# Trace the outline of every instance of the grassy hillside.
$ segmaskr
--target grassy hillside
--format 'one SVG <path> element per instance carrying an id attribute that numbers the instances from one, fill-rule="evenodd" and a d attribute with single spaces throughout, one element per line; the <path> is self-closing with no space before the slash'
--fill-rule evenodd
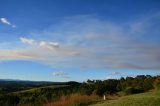
<path id="1" fill-rule="evenodd" d="M 51 85 L 49 86 L 39 87 L 26 90 L 18 91 L 17 92 L 13 92 L 14 94 L 27 93 L 31 93 L 36 91 L 40 91 L 42 89 L 50 89 L 61 88 L 69 86 L 70 85 Z"/>
<path id="2" fill-rule="evenodd" d="M 145 93 L 137 94 L 126 96 L 121 97 L 115 100 L 110 100 L 100 103 L 93 105 L 90 106 L 160 106 L 160 96 L 158 95 L 156 95 L 158 94 L 154 91 Z"/>

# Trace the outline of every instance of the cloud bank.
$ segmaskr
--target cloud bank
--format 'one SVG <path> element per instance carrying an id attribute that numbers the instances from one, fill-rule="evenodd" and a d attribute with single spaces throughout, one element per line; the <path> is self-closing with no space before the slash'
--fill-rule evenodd
<path id="1" fill-rule="evenodd" d="M 160 70 L 160 38 L 159 36 L 160 32 L 158 28 L 160 27 L 157 22 L 160 22 L 159 17 L 160 19 L 160 14 L 154 15 L 138 19 L 123 23 L 118 23 L 106 20 L 102 20 L 92 16 L 82 16 L 72 17 L 64 19 L 61 23 L 56 24 L 42 31 L 31 32 L 28 38 L 24 37 L 20 37 L 20 43 L 25 46 L 25 48 L 10 50 L 6 49 L 0 50 L 0 59 L 3 60 L 16 60 L 14 59 L 36 61 L 48 64 L 55 68 L 64 68 L 87 69 L 131 69 L 154 70 Z M 156 21 L 152 21 L 156 19 Z"/>

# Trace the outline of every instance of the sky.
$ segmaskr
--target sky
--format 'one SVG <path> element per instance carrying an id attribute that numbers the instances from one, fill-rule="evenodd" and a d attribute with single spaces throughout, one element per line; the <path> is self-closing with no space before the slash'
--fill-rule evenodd
<path id="1" fill-rule="evenodd" d="M 77 81 L 81 82 L 90 79 L 101 79 L 101 80 L 113 78 L 118 78 L 130 76 L 133 77 L 137 75 L 160 75 L 160 0 L 0 0 L 0 79 L 18 79 L 23 80 L 46 81 L 57 81 L 61 82 L 68 81 Z"/>

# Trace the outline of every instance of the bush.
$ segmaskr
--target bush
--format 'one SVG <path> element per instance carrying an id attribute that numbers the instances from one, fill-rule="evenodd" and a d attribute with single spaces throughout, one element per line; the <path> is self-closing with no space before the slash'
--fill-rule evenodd
<path id="1" fill-rule="evenodd" d="M 17 106 L 17 105 L 19 102 L 20 98 L 16 95 L 2 95 L 0 98 L 0 106 Z"/>
<path id="2" fill-rule="evenodd" d="M 154 82 L 154 86 L 156 90 L 157 95 L 159 95 L 160 97 L 160 77 L 156 78 L 156 80 Z"/>
<path id="3" fill-rule="evenodd" d="M 139 93 L 141 93 L 145 91 L 141 88 L 139 87 L 133 88 L 135 87 L 129 87 L 127 88 L 126 88 L 124 92 L 125 92 L 126 95 L 134 94 Z"/>

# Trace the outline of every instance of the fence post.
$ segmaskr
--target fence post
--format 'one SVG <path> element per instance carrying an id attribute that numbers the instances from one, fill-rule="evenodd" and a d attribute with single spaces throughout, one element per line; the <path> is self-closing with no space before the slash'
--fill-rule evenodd
<path id="1" fill-rule="evenodd" d="M 103 99 L 104 100 L 106 100 L 106 96 L 104 94 Z"/>

